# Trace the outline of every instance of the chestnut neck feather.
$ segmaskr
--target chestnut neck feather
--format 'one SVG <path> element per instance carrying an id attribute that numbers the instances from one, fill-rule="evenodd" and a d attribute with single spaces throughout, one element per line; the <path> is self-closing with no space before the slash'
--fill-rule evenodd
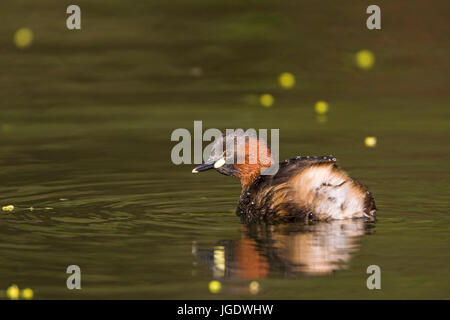
<path id="1" fill-rule="evenodd" d="M 256 144 L 257 148 L 250 148 L 249 146 L 252 141 L 247 142 L 245 146 L 245 163 L 241 164 L 236 164 L 234 165 L 238 172 L 237 176 L 241 181 L 242 186 L 243 190 L 248 188 L 253 182 L 260 174 L 262 169 L 270 166 L 274 160 L 272 157 L 271 152 L 268 146 L 264 143 L 259 140 L 257 140 Z M 257 163 L 251 164 L 250 163 L 249 159 L 257 159 Z"/>
<path id="2" fill-rule="evenodd" d="M 260 171 L 261 167 L 257 164 L 249 165 L 251 164 L 242 164 L 240 165 L 235 165 L 235 166 L 238 170 L 238 177 L 240 178 L 243 189 L 248 188 L 255 179 L 260 175 Z"/>

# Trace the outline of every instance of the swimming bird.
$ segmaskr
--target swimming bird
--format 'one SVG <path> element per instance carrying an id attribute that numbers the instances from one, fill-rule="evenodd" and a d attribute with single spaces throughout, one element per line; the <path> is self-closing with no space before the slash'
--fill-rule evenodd
<path id="1" fill-rule="evenodd" d="M 315 221 L 363 218 L 374 220 L 376 211 L 376 206 L 373 196 L 364 185 L 349 177 L 347 173 L 338 167 L 336 158 L 332 156 L 300 156 L 280 162 L 278 170 L 275 174 L 266 175 L 261 174 L 264 169 L 268 169 L 275 161 L 267 144 L 256 137 L 241 137 L 234 133 L 223 136 L 215 141 L 210 155 L 207 161 L 193 169 L 193 173 L 214 169 L 222 174 L 239 178 L 241 182 L 242 188 L 236 213 L 244 222 L 261 221 Z"/>

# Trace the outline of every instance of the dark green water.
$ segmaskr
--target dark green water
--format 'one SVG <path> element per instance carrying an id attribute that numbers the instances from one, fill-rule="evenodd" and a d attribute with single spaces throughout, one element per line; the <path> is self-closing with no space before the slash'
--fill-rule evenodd
<path id="1" fill-rule="evenodd" d="M 448 1 L 436 1 L 433 6 L 418 2 L 382 3 L 382 31 L 365 30 L 365 5 L 355 1 L 324 1 L 320 3 L 285 1 L 174 1 L 127 1 L 78 1 L 82 11 L 82 31 L 68 31 L 65 27 L 65 7 L 56 1 L 5 1 L 0 3 L 0 99 L 0 205 L 15 205 L 14 212 L 0 212 L 0 297 L 11 284 L 32 288 L 37 299 L 109 298 L 168 299 L 202 298 L 327 299 L 450 298 L 449 210 L 450 172 L 448 25 L 443 13 L 449 9 Z M 280 128 L 280 159 L 301 155 L 335 155 L 341 167 L 372 190 L 379 208 L 377 224 L 368 226 L 357 220 L 313 225 L 242 226 L 234 213 L 240 191 L 240 182 L 213 172 L 191 175 L 192 165 L 172 165 L 170 132 L 177 128 L 193 129 L 193 120 L 203 120 L 203 128 Z M 15 30 L 25 26 L 34 30 L 34 44 L 25 50 L 18 50 L 11 41 Z M 352 60 L 356 51 L 369 48 L 377 57 L 373 70 L 359 70 Z M 73 264 L 81 266 L 82 290 L 66 289 L 66 267 Z M 382 290 L 366 289 L 366 267 L 378 264 L 382 273 Z M 296 75 L 297 85 L 291 90 L 282 90 L 277 83 L 278 74 L 288 71 Z M 270 92 L 276 99 L 272 108 L 260 107 L 253 96 Z M 313 104 L 320 99 L 330 103 L 328 116 L 317 119 Z M 222 291 L 212 295 L 207 286 L 213 278 L 222 282 Z M 366 148 L 363 141 L 367 135 L 379 138 L 376 148 Z M 247 289 L 251 280 L 257 280 L 261 290 L 252 296 Z"/>

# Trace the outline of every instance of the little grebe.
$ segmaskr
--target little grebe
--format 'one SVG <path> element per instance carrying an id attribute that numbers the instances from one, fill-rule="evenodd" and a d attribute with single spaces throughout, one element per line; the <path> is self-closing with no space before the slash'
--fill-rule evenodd
<path id="1" fill-rule="evenodd" d="M 268 221 L 327 220 L 357 218 L 367 218 L 374 219 L 376 210 L 374 199 L 366 187 L 351 178 L 343 171 L 336 166 L 336 159 L 332 156 L 301 156 L 280 162 L 278 171 L 272 175 L 261 175 L 261 170 L 270 167 L 274 160 L 268 146 L 261 140 L 248 136 L 244 142 L 238 143 L 235 135 L 225 135 L 220 139 L 216 140 L 208 160 L 191 171 L 195 173 L 215 168 L 219 172 L 225 175 L 237 177 L 241 180 L 242 189 L 236 213 L 245 222 L 264 220 Z M 245 154 L 245 161 L 236 161 L 239 151 Z M 256 159 L 253 163 L 250 159 Z"/>

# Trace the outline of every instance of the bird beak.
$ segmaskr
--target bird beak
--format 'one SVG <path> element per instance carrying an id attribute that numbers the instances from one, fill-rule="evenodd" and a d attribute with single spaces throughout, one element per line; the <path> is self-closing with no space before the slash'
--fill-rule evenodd
<path id="1" fill-rule="evenodd" d="M 209 170 L 214 168 L 214 163 L 204 163 L 206 164 L 202 164 L 198 166 L 192 170 L 192 173 L 197 173 L 203 171 Z"/>

